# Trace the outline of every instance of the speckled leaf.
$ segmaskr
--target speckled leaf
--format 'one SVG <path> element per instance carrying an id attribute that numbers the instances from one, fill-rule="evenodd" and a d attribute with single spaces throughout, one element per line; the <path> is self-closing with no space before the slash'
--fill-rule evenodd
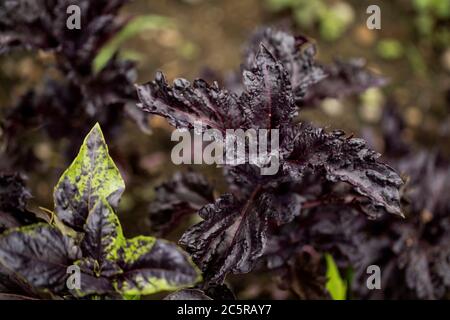
<path id="1" fill-rule="evenodd" d="M 187 287 L 192 286 L 201 280 L 200 272 L 192 262 L 189 256 L 180 248 L 174 244 L 164 240 L 157 239 L 150 237 L 140 236 L 127 241 L 126 245 L 119 254 L 121 257 L 120 265 L 124 272 L 117 276 L 115 286 L 117 291 L 125 295 L 147 295 L 162 291 L 175 290 Z"/>
<path id="2" fill-rule="evenodd" d="M 115 272 L 112 272 L 114 268 L 111 268 L 105 272 L 105 262 L 102 269 L 97 261 L 91 258 L 83 258 L 75 262 L 74 265 L 78 266 L 81 272 L 80 277 L 80 287 L 74 289 L 70 291 L 74 296 L 79 297 L 85 297 L 91 295 L 106 295 L 111 296 L 115 294 L 117 295 L 114 288 L 113 283 L 110 276 L 112 276 L 121 272 L 120 268 L 116 265 Z"/>
<path id="3" fill-rule="evenodd" d="M 119 248 L 125 241 L 120 223 L 116 215 L 111 207 L 103 197 L 97 203 L 89 213 L 84 229 L 85 233 L 81 245 L 82 252 L 84 257 L 88 257 L 94 260 L 97 264 L 95 269 L 96 273 L 108 276 L 117 273 L 118 268 L 115 263 Z"/>
<path id="4" fill-rule="evenodd" d="M 3 234 L 0 238 L 0 263 L 8 269 L 13 271 L 26 280 L 33 286 L 38 288 L 50 290 L 56 292 L 63 290 L 65 287 L 67 275 L 67 268 L 76 260 L 81 256 L 80 250 L 75 245 L 72 239 L 65 236 L 58 230 L 50 225 L 42 224 L 36 224 L 31 226 L 14 229 Z"/>
<path id="5" fill-rule="evenodd" d="M 76 230 L 81 231 L 85 223 L 89 213 L 100 198 L 105 198 L 113 208 L 117 207 L 121 195 L 125 187 L 124 182 L 119 171 L 110 157 L 108 151 L 100 126 L 96 124 L 86 137 L 77 157 L 63 174 L 55 188 L 54 194 L 55 206 L 55 211 L 59 219 L 64 223 Z"/>

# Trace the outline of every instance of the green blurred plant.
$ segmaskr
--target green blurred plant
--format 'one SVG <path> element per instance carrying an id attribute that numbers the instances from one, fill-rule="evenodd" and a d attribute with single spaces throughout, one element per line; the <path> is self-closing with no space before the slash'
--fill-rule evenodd
<path id="1" fill-rule="evenodd" d="M 391 38 L 387 38 L 379 41 L 376 48 L 377 53 L 380 57 L 384 59 L 389 60 L 397 59 L 403 56 L 404 52 L 404 49 L 402 45 L 398 40 Z"/>
<path id="2" fill-rule="evenodd" d="M 174 28 L 174 23 L 169 18 L 157 15 L 142 15 L 134 18 L 116 35 L 104 45 L 95 58 L 93 62 L 94 70 L 97 72 L 101 70 L 114 55 L 125 41 L 133 37 L 139 33 L 146 30 L 157 30 L 167 28 Z M 136 59 L 140 59 L 140 53 L 127 51 L 127 56 L 132 57 Z"/>
<path id="3" fill-rule="evenodd" d="M 446 0 L 414 0 L 411 2 L 416 13 L 416 16 L 414 20 L 415 26 L 420 35 L 431 37 L 432 41 L 438 45 L 444 47 L 450 45 L 450 33 L 448 29 L 448 24 L 450 17 L 450 1 Z"/>
<path id="4" fill-rule="evenodd" d="M 342 1 L 331 3 L 327 1 L 323 0 L 312 1 L 308 0 L 266 0 L 267 6 L 271 11 L 291 10 L 296 24 L 305 29 L 311 29 L 315 26 L 318 26 L 321 37 L 325 40 L 330 41 L 336 40 L 342 36 L 354 20 L 354 12 L 352 7 L 347 3 Z"/>
<path id="5" fill-rule="evenodd" d="M 326 288 L 330 294 L 333 300 L 345 300 L 347 296 L 347 284 L 346 280 L 342 279 L 337 266 L 333 258 L 330 254 L 325 254 L 325 258 L 327 266 L 327 270 L 326 275 L 327 279 Z"/>

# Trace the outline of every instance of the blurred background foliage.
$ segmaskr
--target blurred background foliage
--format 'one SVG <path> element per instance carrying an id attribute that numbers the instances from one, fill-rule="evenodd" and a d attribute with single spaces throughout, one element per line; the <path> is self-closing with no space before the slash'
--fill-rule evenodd
<path id="1" fill-rule="evenodd" d="M 137 61 L 138 83 L 152 80 L 157 70 L 163 70 L 168 78 L 183 77 L 192 80 L 211 71 L 224 75 L 239 69 L 243 45 L 255 28 L 267 25 L 289 28 L 296 34 L 301 34 L 315 39 L 318 49 L 318 61 L 329 62 L 337 58 L 361 57 L 365 59 L 371 69 L 386 76 L 391 81 L 383 88 L 370 89 L 361 95 L 343 99 L 324 99 L 318 108 L 306 108 L 299 117 L 329 128 L 344 128 L 347 132 L 363 137 L 368 128 L 377 131 L 385 103 L 395 104 L 406 119 L 405 138 L 412 143 L 416 143 L 431 149 L 438 148 L 450 156 L 450 0 L 394 0 L 390 1 L 342 0 L 163 0 L 154 1 L 135 0 L 124 7 L 120 14 L 131 19 L 127 26 L 104 46 L 94 61 L 95 70 L 101 70 L 119 47 L 121 57 Z M 139 223 L 148 213 L 155 187 L 179 169 L 170 162 L 170 152 L 173 144 L 170 140 L 171 127 L 162 119 L 156 116 L 151 118 L 152 135 L 146 135 L 132 122 L 128 120 L 122 132 L 112 141 L 108 141 L 112 156 L 118 165 L 126 181 L 127 189 L 121 202 L 120 217 L 128 236 L 149 233 L 149 227 L 144 223 Z M 53 58 L 51 54 L 18 51 L 0 58 L 0 109 L 2 113 L 30 88 L 40 83 L 46 69 L 52 72 Z M 57 137 L 36 141 L 36 135 L 42 128 L 38 127 L 26 133 L 33 144 L 33 150 L 39 169 L 26 171 L 36 205 L 52 208 L 52 189 L 62 171 L 68 164 L 61 152 L 69 142 Z M 236 281 L 235 288 L 241 298 L 261 297 L 284 298 L 286 293 L 276 289 L 274 283 L 260 278 L 255 285 L 250 275 L 245 286 Z M 366 8 L 374 3 L 381 8 L 381 30 L 368 30 Z M 222 188 L 220 172 L 217 168 L 196 166 L 194 170 L 203 171 L 218 188 Z M 383 152 L 382 140 L 375 136 L 372 142 L 378 151 Z M 174 231 L 171 237 L 176 240 L 178 231 Z"/>

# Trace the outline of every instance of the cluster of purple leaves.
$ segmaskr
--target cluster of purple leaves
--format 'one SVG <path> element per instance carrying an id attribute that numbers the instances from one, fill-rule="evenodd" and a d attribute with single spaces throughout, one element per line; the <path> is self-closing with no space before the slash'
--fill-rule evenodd
<path id="1" fill-rule="evenodd" d="M 449 240 L 448 236 L 450 228 L 450 202 L 446 191 L 450 186 L 450 162 L 437 150 L 429 151 L 413 147 L 403 139 L 405 126 L 402 117 L 392 105 L 388 104 L 384 111 L 381 128 L 384 145 L 384 157 L 402 176 L 406 182 L 400 191 L 402 209 L 406 219 L 400 219 L 391 215 L 382 216 L 375 220 L 367 220 L 354 208 L 344 208 L 338 203 L 329 202 L 323 206 L 313 204 L 308 213 L 299 217 L 294 221 L 284 226 L 270 244 L 266 257 L 267 266 L 280 274 L 281 285 L 286 287 L 302 298 L 322 298 L 326 296 L 319 282 L 325 283 L 323 265 L 320 261 L 321 253 L 327 252 L 332 254 L 341 269 L 341 274 L 352 273 L 350 296 L 354 298 L 367 299 L 441 299 L 447 297 L 450 287 L 449 279 L 450 265 Z M 381 290 L 369 290 L 366 284 L 368 275 L 367 267 L 371 265 L 378 265 L 381 271 Z"/>
<path id="2" fill-rule="evenodd" d="M 388 80 L 384 77 L 369 70 L 364 59 L 360 58 L 354 58 L 346 60 L 338 59 L 333 63 L 325 64 L 317 62 L 315 58 L 317 51 L 315 44 L 309 39 L 303 36 L 290 36 L 286 32 L 276 31 L 270 28 L 261 28 L 252 35 L 244 48 L 243 69 L 250 69 L 252 65 L 261 43 L 284 65 L 289 75 L 294 98 L 297 105 L 305 108 L 317 105 L 322 100 L 326 98 L 342 98 L 358 94 L 372 87 L 380 87 L 387 84 Z M 205 78 L 214 80 L 221 79 L 228 89 L 236 93 L 241 93 L 243 89 L 240 74 L 236 73 L 230 74 L 223 79 L 210 69 L 209 72 L 205 72 Z"/>
<path id="3" fill-rule="evenodd" d="M 1 173 L 0 178 L 0 233 L 8 229 L 36 222 L 35 216 L 26 209 L 27 202 L 31 198 L 31 194 L 26 187 L 24 178 L 18 174 L 13 174 Z"/>
<path id="4" fill-rule="evenodd" d="M 317 223 L 311 222 L 311 227 L 298 223 L 305 219 L 316 219 L 315 212 L 327 213 L 332 217 L 318 220 L 317 224 L 342 218 L 339 212 L 363 213 L 372 218 L 379 217 L 386 213 L 401 216 L 399 188 L 403 185 L 402 180 L 392 168 L 378 160 L 380 155 L 367 147 L 364 140 L 347 136 L 340 130 L 329 132 L 295 120 L 300 106 L 308 95 L 313 101 L 314 90 L 351 83 L 351 77 L 345 71 L 337 72 L 339 64 L 329 69 L 314 62 L 315 47 L 304 37 L 296 38 L 284 32 L 269 29 L 256 35 L 258 45 L 251 45 L 247 52 L 242 74 L 242 85 L 232 92 L 220 88 L 217 82 L 210 84 L 200 78 L 191 83 L 185 79 L 175 79 L 172 86 L 167 83 L 163 74 L 158 72 L 154 81 L 138 86 L 139 107 L 145 111 L 165 117 L 174 127 L 192 129 L 195 121 L 203 121 L 208 127 L 224 131 L 228 129 L 278 129 L 280 133 L 280 169 L 276 175 L 262 176 L 258 167 L 248 164 L 224 167 L 224 174 L 228 184 L 228 192 L 211 201 L 212 194 L 208 188 L 198 186 L 206 184 L 200 177 L 178 175 L 172 182 L 162 185 L 157 191 L 156 203 L 162 210 L 152 210 L 150 217 L 162 229 L 161 222 L 168 222 L 172 227 L 180 215 L 197 212 L 203 221 L 189 228 L 179 240 L 202 270 L 204 275 L 203 289 L 222 284 L 228 274 L 246 273 L 259 268 L 278 270 L 286 277 L 299 278 L 291 272 L 303 272 L 313 278 L 308 280 L 314 288 L 304 287 L 303 281 L 294 291 L 303 297 L 324 296 L 323 277 L 318 276 L 320 259 L 311 249 L 310 234 Z M 372 84 L 362 85 L 356 81 L 358 85 L 347 92 L 356 92 Z M 371 74 L 359 65 L 360 73 Z M 191 202 L 194 193 L 196 201 Z"/>
<path id="5" fill-rule="evenodd" d="M 0 176 L 0 234 L 8 230 L 13 228 L 31 224 L 39 221 L 39 219 L 32 213 L 27 210 L 26 206 L 31 194 L 26 187 L 24 178 L 18 174 L 10 174 L 2 173 Z M 14 273 L 0 265 L 0 298 L 5 295 L 6 298 L 13 298 L 17 295 L 22 294 L 28 294 L 30 289 L 24 282 L 14 275 Z"/>
<path id="6" fill-rule="evenodd" d="M 68 138 L 71 143 L 67 154 L 72 156 L 82 139 L 80 132 L 87 132 L 98 120 L 107 130 L 105 135 L 110 136 L 116 133 L 126 114 L 134 119 L 144 128 L 146 121 L 142 113 L 135 111 L 134 105 L 137 99 L 134 86 L 136 75 L 134 64 L 129 61 L 120 60 L 116 54 L 101 70 L 95 71 L 92 62 L 104 44 L 116 34 L 127 23 L 127 19 L 120 19 L 116 13 L 128 0 L 97 1 L 81 0 L 74 1 L 62 0 L 7 0 L 0 3 L 0 54 L 8 54 L 18 49 L 26 49 L 35 52 L 40 50 L 54 55 L 54 64 L 39 86 L 31 89 L 21 97 L 16 104 L 4 110 L 5 113 L 1 124 L 5 139 L 5 155 L 1 160 L 2 167 L 7 169 L 31 166 L 35 161 L 31 148 L 27 147 L 30 132 L 44 132 L 53 139 Z M 78 5 L 81 10 L 81 29 L 70 29 L 65 26 L 68 17 L 67 8 L 71 5 Z M 51 69 L 57 69 L 59 77 L 50 76 Z"/>
<path id="7" fill-rule="evenodd" d="M 159 72 L 154 82 L 138 87 L 142 110 L 165 117 L 176 128 L 190 128 L 197 119 L 207 120 L 208 127 L 219 129 L 280 129 L 281 154 L 280 171 L 274 176 L 261 176 L 257 167 L 246 165 L 223 168 L 230 190 L 215 199 L 213 189 L 204 178 L 193 172 L 179 174 L 156 190 L 156 201 L 151 205 L 150 219 L 157 232 L 171 231 L 186 215 L 198 213 L 203 220 L 186 231 L 180 240 L 204 272 L 205 281 L 202 287 L 210 297 L 228 298 L 233 296 L 221 285 L 227 274 L 269 269 L 281 276 L 283 286 L 301 298 L 326 298 L 322 253 L 331 252 L 342 270 L 350 268 L 354 271 L 352 294 L 362 298 L 442 298 L 450 285 L 450 248 L 448 244 L 450 203 L 444 192 L 450 188 L 450 165 L 437 153 L 416 152 L 400 139 L 403 127 L 399 115 L 387 108 L 382 122 L 386 161 L 405 176 L 406 185 L 400 189 L 402 181 L 395 171 L 378 160 L 379 155 L 368 148 L 363 140 L 347 136 L 340 130 L 331 132 L 295 121 L 299 108 L 310 106 L 327 97 L 338 98 L 360 92 L 370 87 L 383 85 L 387 80 L 367 70 L 362 60 L 338 61 L 330 65 L 321 65 L 315 61 L 316 47 L 306 37 L 294 37 L 284 32 L 265 29 L 256 33 L 249 43 L 243 63 L 242 78 L 235 75 L 227 85 L 231 92 L 202 80 L 191 83 L 184 79 L 176 79 L 172 87 Z M 0 163 L 6 168 L 30 165 L 31 150 L 25 147 L 21 139 L 30 129 L 43 127 L 50 137 L 68 137 L 77 147 L 81 134 L 99 120 L 110 135 L 116 132 L 126 112 L 142 124 L 143 114 L 130 106 L 138 100 L 134 89 L 135 71 L 132 63 L 113 57 L 101 71 L 95 73 L 91 63 L 104 43 L 118 32 L 127 21 L 116 18 L 117 12 L 126 1 L 7 0 L 0 3 L 0 54 L 6 54 L 15 49 L 40 50 L 53 53 L 61 79 L 48 79 L 38 88 L 30 90 L 5 115 L 2 126 L 6 139 L 6 152 Z M 0 178 L 0 233 L 9 228 L 36 222 L 37 218 L 24 208 L 29 195 L 20 176 L 3 174 Z M 383 271 L 382 291 L 368 291 L 365 285 L 365 268 L 371 264 L 379 264 Z M 72 4 L 78 4 L 82 11 L 82 30 L 66 29 L 67 7 Z M 399 219 L 401 201 L 406 219 Z M 28 288 L 7 288 L 14 293 Z M 365 215 L 379 220 L 368 220 Z"/>
<path id="8" fill-rule="evenodd" d="M 270 212 L 268 219 L 273 218 L 274 198 L 278 201 L 285 198 L 283 209 L 290 213 L 297 203 L 286 194 L 294 184 L 295 194 L 303 200 L 295 210 L 301 211 L 288 223 L 270 222 L 263 252 L 259 256 L 255 269 L 271 270 L 279 275 L 280 287 L 291 290 L 299 298 L 326 298 L 328 294 L 324 288 L 326 280 L 322 254 L 327 251 L 333 255 L 343 273 L 349 271 L 352 280 L 349 296 L 356 298 L 415 299 L 434 299 L 446 297 L 449 291 L 450 255 L 448 234 L 450 229 L 450 201 L 446 192 L 450 187 L 450 164 L 437 149 L 431 152 L 415 148 L 403 139 L 405 124 L 398 110 L 390 102 L 385 108 L 381 124 L 385 160 L 401 173 L 407 183 L 400 189 L 401 204 L 406 220 L 392 215 L 374 215 L 377 220 L 368 220 L 360 212 L 373 213 L 361 206 L 349 192 L 348 186 L 336 184 L 320 174 L 309 163 L 303 167 L 308 169 L 293 183 L 275 185 L 270 203 L 265 203 L 259 217 L 264 217 L 264 213 Z M 326 97 L 335 97 L 358 92 L 373 85 L 380 85 L 386 81 L 369 72 L 358 62 L 343 63 L 339 62 L 331 66 L 318 66 L 313 60 L 315 48 L 302 37 L 294 39 L 284 33 L 266 30 L 258 33 L 255 39 L 259 39 L 277 60 L 281 60 L 290 77 L 297 106 L 306 106 Z M 174 180 L 161 186 L 157 191 L 156 205 L 163 202 L 166 210 L 158 210 L 158 206 L 151 211 L 150 219 L 158 228 L 163 221 L 175 223 L 179 213 L 195 213 L 201 203 L 207 205 L 198 212 L 207 220 L 187 231 L 182 239 L 203 264 L 205 270 L 217 273 L 218 251 L 215 247 L 230 235 L 221 233 L 233 209 L 222 197 L 213 205 L 207 204 L 212 192 L 205 187 L 206 181 L 190 172 L 188 176 L 177 175 Z M 382 272 L 381 290 L 368 290 L 366 283 L 368 265 L 380 265 Z M 248 229 L 248 238 L 242 236 L 236 241 L 245 248 L 238 253 L 244 253 L 252 232 L 259 232 L 257 217 L 242 227 Z M 230 190 L 238 195 L 251 184 L 241 184 L 230 178 Z M 316 157 L 310 143 L 296 154 L 305 165 L 301 154 Z M 245 66 L 249 67 L 252 59 L 257 58 L 254 43 L 248 50 Z M 226 168 L 225 174 L 240 172 L 246 180 L 248 169 Z M 199 238 L 212 255 L 208 256 L 195 243 Z M 242 93 L 242 87 L 235 82 L 231 82 L 230 87 Z M 193 203 L 187 201 L 189 192 L 197 194 Z M 301 84 L 312 78 L 317 82 L 309 86 Z M 235 258 L 230 250 L 222 261 Z M 215 212 L 217 224 L 208 224 L 208 220 L 214 220 Z M 292 140 L 299 139 L 306 131 L 300 131 L 300 135 Z M 306 142 L 312 138 L 307 135 L 303 137 Z M 216 235 L 221 237 L 216 243 L 213 239 Z M 195 181 L 202 181 L 194 189 Z M 173 196 L 169 202 L 167 197 L 169 193 Z M 256 208 L 251 214 L 258 215 Z M 203 260 L 203 255 L 212 259 Z M 248 194 L 244 193 L 244 199 L 248 199 Z M 369 134 L 368 141 L 374 141 Z M 300 50 L 305 43 L 306 49 Z"/>
<path id="9" fill-rule="evenodd" d="M 372 243 L 362 243 L 348 238 L 350 245 L 359 255 L 349 255 L 341 262 L 353 264 L 357 277 L 364 275 L 363 265 L 378 264 L 382 271 L 382 290 L 370 291 L 357 280 L 354 285 L 355 293 L 364 298 L 374 298 L 397 299 L 401 298 L 418 299 L 441 299 L 447 297 L 450 287 L 450 249 L 449 245 L 450 215 L 450 199 L 447 194 L 450 187 L 450 163 L 439 150 L 427 150 L 412 146 L 404 140 L 404 121 L 393 104 L 388 104 L 384 110 L 382 131 L 385 148 L 384 156 L 404 177 L 406 182 L 401 194 L 404 213 L 406 218 L 403 222 L 386 217 L 374 222 L 360 222 L 358 227 L 353 231 L 361 237 L 370 237 Z"/>

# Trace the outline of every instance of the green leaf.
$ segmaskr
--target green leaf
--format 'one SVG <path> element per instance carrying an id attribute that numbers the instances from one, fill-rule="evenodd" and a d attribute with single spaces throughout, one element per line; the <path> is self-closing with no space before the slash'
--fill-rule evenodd
<path id="1" fill-rule="evenodd" d="M 106 43 L 99 52 L 95 58 L 93 62 L 93 67 L 95 72 L 99 72 L 108 62 L 114 55 L 118 50 L 122 43 L 128 39 L 134 36 L 138 33 L 145 30 L 153 30 L 157 29 L 168 28 L 172 26 L 170 19 L 162 16 L 154 15 L 143 15 L 135 18 L 131 21 L 113 38 Z"/>
<path id="2" fill-rule="evenodd" d="M 127 296 L 132 295 L 146 295 L 168 290 L 176 290 L 191 286 L 200 281 L 201 277 L 199 270 L 184 251 L 174 244 L 164 240 L 157 239 L 150 237 L 140 236 L 127 241 L 126 245 L 121 253 L 121 266 L 123 273 L 117 276 L 115 286 L 117 291 Z"/>
<path id="3" fill-rule="evenodd" d="M 67 269 L 76 260 L 81 256 L 79 248 L 75 246 L 73 239 L 65 236 L 56 228 L 47 224 L 41 223 L 33 225 L 11 230 L 0 236 L 0 263 L 6 268 L 12 271 L 36 288 L 49 290 L 53 292 L 58 292 L 65 289 L 65 281 L 67 277 Z"/>
<path id="4" fill-rule="evenodd" d="M 64 172 L 54 190 L 55 212 L 58 218 L 65 224 L 78 231 L 82 231 L 89 213 L 93 208 L 99 199 L 105 198 L 109 204 L 115 209 L 118 205 L 119 199 L 125 188 L 124 182 L 119 171 L 108 153 L 108 148 L 106 144 L 101 130 L 99 124 L 96 124 L 86 137 L 80 149 L 79 153 L 68 169 Z"/>
<path id="5" fill-rule="evenodd" d="M 346 298 L 347 286 L 345 281 L 341 277 L 338 269 L 334 261 L 332 256 L 330 254 L 326 254 L 325 257 L 327 265 L 327 274 L 326 272 L 327 280 L 326 287 L 329 292 L 331 296 L 334 300 L 345 300 Z"/>

